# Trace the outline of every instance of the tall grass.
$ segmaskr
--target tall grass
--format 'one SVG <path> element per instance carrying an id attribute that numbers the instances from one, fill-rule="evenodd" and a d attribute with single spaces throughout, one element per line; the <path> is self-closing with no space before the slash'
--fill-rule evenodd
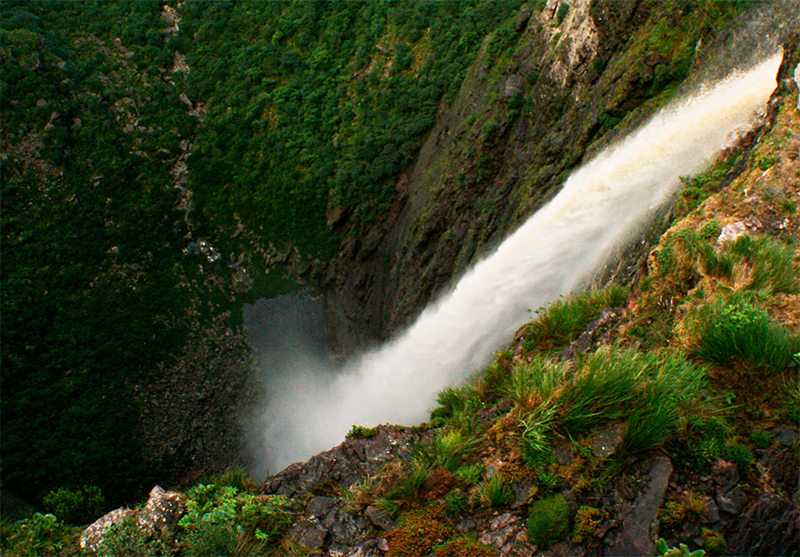
<path id="1" fill-rule="evenodd" d="M 774 373 L 782 370 L 792 361 L 793 355 L 800 350 L 800 340 L 797 335 L 791 335 L 779 324 L 772 320 L 765 311 L 752 305 L 745 296 L 735 294 L 728 297 L 718 298 L 698 308 L 688 321 L 690 331 L 695 340 L 694 354 L 710 362 L 727 367 L 737 364 L 750 368 L 763 370 Z"/>
<path id="2" fill-rule="evenodd" d="M 503 388 L 504 394 L 513 400 L 521 407 L 527 409 L 533 408 L 540 404 L 551 400 L 562 383 L 570 367 L 565 364 L 556 364 L 542 355 L 537 354 L 531 362 L 520 362 L 513 368 L 510 376 Z"/>
<path id="3" fill-rule="evenodd" d="M 524 332 L 525 343 L 524 348 L 528 351 L 540 350 L 545 352 L 554 350 L 564 346 L 575 340 L 589 322 L 598 318 L 604 308 L 622 305 L 629 291 L 625 288 L 617 285 L 613 285 L 606 289 L 585 292 L 571 298 L 559 300 L 537 311 L 538 319 L 527 326 Z"/>

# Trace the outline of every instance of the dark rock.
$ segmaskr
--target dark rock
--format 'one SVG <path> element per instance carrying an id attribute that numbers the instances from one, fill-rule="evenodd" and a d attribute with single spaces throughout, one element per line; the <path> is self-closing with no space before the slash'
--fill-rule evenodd
<path id="1" fill-rule="evenodd" d="M 456 525 L 456 529 L 461 533 L 465 533 L 474 531 L 477 527 L 476 522 L 472 520 L 467 518 L 462 520 Z"/>
<path id="2" fill-rule="evenodd" d="M 365 515 L 366 517 L 372 525 L 387 532 L 391 532 L 396 526 L 396 521 L 391 518 L 378 508 L 370 505 L 365 511 Z"/>
<path id="3" fill-rule="evenodd" d="M 343 506 L 340 505 L 320 520 L 322 524 L 331 534 L 334 542 L 351 545 L 366 534 L 368 527 L 366 519 L 362 516 L 350 514 L 344 511 Z"/>
<path id="4" fill-rule="evenodd" d="M 720 490 L 717 491 L 716 497 L 716 501 L 721 511 L 731 514 L 737 514 L 746 501 L 747 497 L 738 486 L 737 486 L 725 494 Z"/>
<path id="5" fill-rule="evenodd" d="M 622 526 L 622 533 L 616 543 L 606 552 L 605 556 L 616 557 L 651 555 L 654 550 L 653 524 L 663 501 L 665 492 L 673 469 L 671 462 L 668 457 L 660 457 L 653 462 L 648 478 L 649 482 L 646 490 L 636 500 L 632 511 L 624 518 Z"/>
<path id="6" fill-rule="evenodd" d="M 755 501 L 739 520 L 734 534 L 730 539 L 725 554 L 748 556 L 754 555 L 763 556 L 773 556 L 796 555 L 800 554 L 800 510 L 797 506 L 773 493 L 764 493 Z"/>
<path id="7" fill-rule="evenodd" d="M 307 513 L 312 516 L 320 517 L 324 516 L 333 505 L 339 500 L 333 497 L 317 496 L 311 499 L 308 503 L 306 510 Z"/>
<path id="8" fill-rule="evenodd" d="M 523 31 L 526 27 L 531 17 L 533 11 L 531 5 L 526 3 L 521 7 L 517 16 L 515 27 L 517 33 Z"/>
<path id="9" fill-rule="evenodd" d="M 701 517 L 707 521 L 711 524 L 715 524 L 719 522 L 720 518 L 717 505 L 712 499 L 706 505 L 704 509 Z"/>
<path id="10" fill-rule="evenodd" d="M 602 459 L 607 458 L 613 454 L 621 442 L 622 436 L 622 424 L 616 423 L 598 432 L 593 434 L 593 440 L 592 451 L 595 456 Z"/>
<path id="11" fill-rule="evenodd" d="M 369 438 L 351 438 L 334 448 L 313 457 L 306 462 L 292 464 L 281 472 L 265 480 L 264 489 L 267 493 L 276 493 L 291 496 L 307 492 L 316 486 L 332 484 L 338 489 L 346 489 L 370 475 L 374 475 L 387 461 L 401 461 L 407 459 L 410 455 L 409 447 L 420 440 L 421 435 L 401 427 L 384 425 L 376 428 L 378 434 Z"/>
<path id="12" fill-rule="evenodd" d="M 108 513 L 96 521 L 86 528 L 80 537 L 79 542 L 79 547 L 84 551 L 94 554 L 97 552 L 104 539 L 106 530 L 112 525 L 120 525 L 128 518 L 135 515 L 135 511 L 124 508 L 120 508 Z"/>
<path id="13" fill-rule="evenodd" d="M 712 468 L 714 483 L 721 488 L 723 492 L 726 492 L 733 488 L 739 481 L 738 471 L 736 465 L 728 461 L 722 460 L 720 459 L 715 462 Z"/>
<path id="14" fill-rule="evenodd" d="M 800 432 L 792 428 L 786 427 L 778 428 L 772 431 L 774 436 L 773 442 L 780 444 L 789 446 L 800 442 Z"/>
<path id="15" fill-rule="evenodd" d="M 556 459 L 558 464 L 562 466 L 568 467 L 572 464 L 574 460 L 572 455 L 570 451 L 563 446 L 557 446 L 556 449 Z"/>
<path id="16" fill-rule="evenodd" d="M 317 519 L 312 518 L 310 519 L 302 519 L 292 526 L 287 533 L 287 538 L 296 542 L 310 549 L 315 550 L 322 548 L 330 533 L 322 527 Z"/>
<path id="17" fill-rule="evenodd" d="M 514 501 L 511 506 L 512 509 L 517 509 L 527 503 L 530 497 L 530 493 L 533 486 L 529 481 L 521 481 L 512 483 L 512 491 L 514 495 Z"/>
<path id="18" fill-rule="evenodd" d="M 522 93 L 524 91 L 525 83 L 525 78 L 520 75 L 516 74 L 508 77 L 505 83 L 503 94 L 504 98 L 508 99 Z"/>

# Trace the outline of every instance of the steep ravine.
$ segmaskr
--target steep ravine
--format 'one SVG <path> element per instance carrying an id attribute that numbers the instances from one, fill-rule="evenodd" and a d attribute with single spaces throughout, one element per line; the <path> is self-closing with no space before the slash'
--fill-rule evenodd
<path id="1" fill-rule="evenodd" d="M 540 13 L 525 6 L 509 26 L 486 40 L 455 101 L 440 106 L 438 121 L 426 140 L 413 166 L 397 179 L 398 200 L 378 223 L 362 233 L 347 232 L 337 257 L 327 267 L 324 276 L 311 278 L 325 290 L 331 340 L 343 353 L 385 339 L 408 324 L 428 302 L 556 192 L 570 170 L 582 161 L 587 151 L 593 153 L 645 119 L 677 90 L 685 76 L 691 84 L 769 52 L 791 26 L 784 27 L 782 21 L 793 18 L 790 3 L 780 2 L 740 15 L 738 23 L 714 21 L 715 14 L 689 4 L 683 12 L 657 2 L 578 2 L 559 18 L 558 2 L 550 1 Z"/>

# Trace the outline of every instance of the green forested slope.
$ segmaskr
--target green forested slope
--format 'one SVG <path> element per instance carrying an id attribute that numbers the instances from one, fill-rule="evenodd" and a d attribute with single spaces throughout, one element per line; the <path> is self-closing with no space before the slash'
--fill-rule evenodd
<path id="1" fill-rule="evenodd" d="M 450 3 L 340 2 L 183 2 L 176 28 L 157 2 L 46 2 L 5 2 L 2 11 L 2 170 L 3 482 L 34 496 L 61 485 L 100 484 L 113 500 L 144 487 L 159 470 L 141 456 L 138 386 L 160 378 L 180 356 L 190 334 L 198 336 L 213 316 L 231 308 L 233 274 L 246 283 L 260 271 L 225 265 L 236 260 L 237 247 L 218 233 L 227 227 L 229 239 L 238 218 L 267 245 L 296 246 L 305 257 L 331 256 L 338 241 L 326 223 L 326 210 L 331 205 L 363 222 L 375 216 L 393 197 L 393 178 L 412 158 L 444 95 L 453 95 L 481 39 L 518 6 L 519 1 Z M 193 145 L 188 184 L 194 193 L 194 211 L 174 186 L 176 170 Z M 223 253 L 216 263 L 186 248 L 206 237 Z M 176 56 L 186 54 L 190 70 L 173 72 Z M 203 122 L 189 109 L 202 106 L 208 111 Z"/>

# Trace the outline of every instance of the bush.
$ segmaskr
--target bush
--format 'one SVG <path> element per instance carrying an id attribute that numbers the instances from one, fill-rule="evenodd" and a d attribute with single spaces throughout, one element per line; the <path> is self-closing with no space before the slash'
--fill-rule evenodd
<path id="1" fill-rule="evenodd" d="M 98 553 L 98 557 L 122 557 L 134 555 L 138 557 L 168 557 L 171 552 L 169 546 L 161 538 L 149 539 L 139 526 L 135 517 L 130 517 L 118 525 L 113 525 L 107 530 L 103 543 L 100 547 Z"/>
<path id="2" fill-rule="evenodd" d="M 45 557 L 66 555 L 70 553 L 69 548 L 77 547 L 77 539 L 80 534 L 79 530 L 70 530 L 52 514 L 35 513 L 31 518 L 21 520 L 12 524 L 8 531 L 4 531 L 2 542 L 3 555 L 13 555 L 17 557 Z"/>
<path id="3" fill-rule="evenodd" d="M 105 507 L 105 500 L 99 487 L 84 487 L 73 490 L 61 487 L 56 491 L 49 492 L 43 499 L 43 504 L 45 508 L 67 523 L 78 525 L 91 523 L 102 515 Z"/>
<path id="4" fill-rule="evenodd" d="M 567 502 L 562 495 L 555 495 L 535 502 L 531 507 L 527 524 L 529 541 L 539 547 L 546 548 L 564 539 L 568 533 L 569 519 Z"/>

